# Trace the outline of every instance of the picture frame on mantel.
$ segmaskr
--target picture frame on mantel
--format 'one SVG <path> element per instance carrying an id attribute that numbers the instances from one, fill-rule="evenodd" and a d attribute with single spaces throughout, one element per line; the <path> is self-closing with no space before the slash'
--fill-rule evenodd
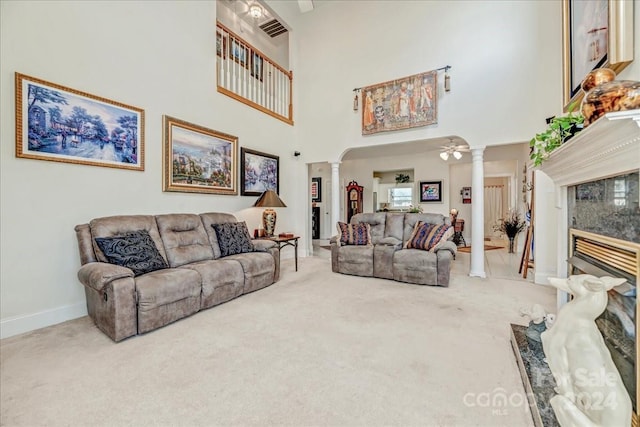
<path id="1" fill-rule="evenodd" d="M 583 0 L 563 0 L 563 103 L 565 112 L 576 110 L 584 95 L 581 84 L 588 73 L 597 68 L 610 68 L 618 74 L 633 61 L 634 26 L 633 28 L 634 1 L 599 0 L 587 2 Z"/>

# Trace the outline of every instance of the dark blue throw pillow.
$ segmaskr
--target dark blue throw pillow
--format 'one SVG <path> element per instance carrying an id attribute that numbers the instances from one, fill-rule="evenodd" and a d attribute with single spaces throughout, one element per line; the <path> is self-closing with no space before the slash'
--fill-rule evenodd
<path id="1" fill-rule="evenodd" d="M 94 238 L 97 244 L 104 254 L 109 263 L 129 268 L 134 272 L 134 276 L 138 276 L 156 270 L 168 268 L 167 263 L 161 255 L 149 234 L 145 229 L 128 233 L 122 236 L 117 236 L 106 238 Z"/>
<path id="2" fill-rule="evenodd" d="M 215 231 L 222 257 L 241 253 L 252 252 L 254 249 L 248 229 L 245 222 L 230 223 L 212 224 L 212 226 Z"/>

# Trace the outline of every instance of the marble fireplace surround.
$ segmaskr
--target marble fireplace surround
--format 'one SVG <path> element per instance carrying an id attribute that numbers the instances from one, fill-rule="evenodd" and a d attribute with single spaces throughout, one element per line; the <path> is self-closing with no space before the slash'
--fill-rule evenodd
<path id="1" fill-rule="evenodd" d="M 580 184 L 640 171 L 640 109 L 606 114 L 552 153 L 546 161 L 535 170 L 548 176 L 554 183 L 556 221 L 551 222 L 546 229 L 541 229 L 536 226 L 536 236 L 545 234 L 557 238 L 556 277 L 567 277 L 569 273 L 570 239 L 568 197 L 568 187 Z M 568 294 L 558 291 L 558 308 L 568 301 Z M 553 240 L 543 242 L 552 247 Z M 638 390 L 638 375 L 636 375 L 636 393 Z M 638 315 L 638 306 L 636 306 L 636 319 L 640 319 Z M 544 244 L 539 238 L 537 244 Z M 636 403 L 640 400 L 636 395 Z M 636 359 L 638 353 L 636 344 Z"/>

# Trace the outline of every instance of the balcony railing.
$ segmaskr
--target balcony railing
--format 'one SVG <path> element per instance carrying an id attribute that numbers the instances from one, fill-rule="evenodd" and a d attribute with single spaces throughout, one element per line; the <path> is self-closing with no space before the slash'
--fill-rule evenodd
<path id="1" fill-rule="evenodd" d="M 292 88 L 293 72 L 285 70 L 233 32 L 218 22 L 216 31 L 217 63 L 217 91 L 287 123 L 293 125 Z"/>

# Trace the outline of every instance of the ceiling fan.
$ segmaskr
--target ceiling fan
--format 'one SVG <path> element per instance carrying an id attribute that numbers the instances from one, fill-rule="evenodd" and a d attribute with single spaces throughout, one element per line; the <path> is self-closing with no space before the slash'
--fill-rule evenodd
<path id="1" fill-rule="evenodd" d="M 448 138 L 449 142 L 447 145 L 441 146 L 441 150 L 440 157 L 446 161 L 451 155 L 457 160 L 462 159 L 462 153 L 470 151 L 468 144 L 462 144 L 458 145 L 453 142 L 453 138 Z"/>

